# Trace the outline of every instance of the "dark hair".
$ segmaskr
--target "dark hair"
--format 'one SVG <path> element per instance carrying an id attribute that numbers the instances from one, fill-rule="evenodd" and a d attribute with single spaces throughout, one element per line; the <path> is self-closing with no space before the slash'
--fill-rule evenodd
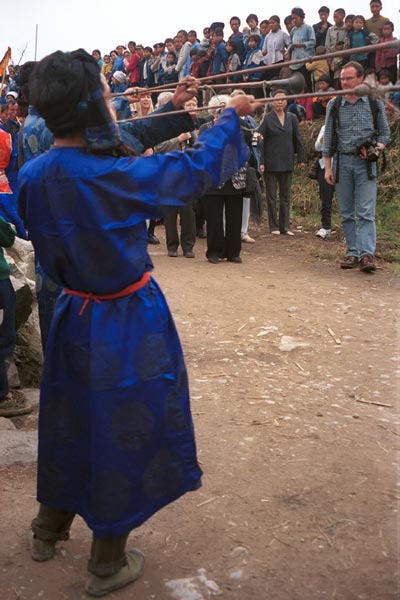
<path id="1" fill-rule="evenodd" d="M 248 41 L 253 41 L 257 44 L 259 45 L 261 41 L 261 36 L 257 34 L 253 34 L 249 36 Z"/>
<path id="2" fill-rule="evenodd" d="M 280 17 L 276 15 L 272 15 L 269 19 L 270 20 L 272 20 L 276 22 L 280 25 Z M 290 18 L 292 18 L 291 16 L 290 14 Z"/>
<path id="3" fill-rule="evenodd" d="M 370 3 L 370 5 L 374 3 L 378 4 L 382 6 L 382 4 L 381 0 L 371 0 Z"/>
<path id="4" fill-rule="evenodd" d="M 362 15 L 355 15 L 354 20 L 353 18 L 353 22 L 357 19 L 359 19 L 363 21 L 364 26 L 365 28 L 366 22 L 365 17 Z"/>
<path id="5" fill-rule="evenodd" d="M 188 33 L 188 35 L 191 34 L 195 36 L 197 39 L 197 32 L 194 30 L 190 30 Z"/>
<path id="6" fill-rule="evenodd" d="M 57 51 L 47 56 L 36 64 L 29 81 L 31 103 L 45 120 L 47 126 L 56 137 L 64 137 L 78 131 L 83 131 L 87 124 L 87 113 L 89 94 L 89 88 L 101 89 L 100 73 L 97 63 L 94 58 L 85 51 L 81 49 L 73 52 L 67 52 Z"/>
<path id="7" fill-rule="evenodd" d="M 4 104 L 0 104 L 0 115 L 8 111 L 9 105 L 9 103 L 2 103 Z"/>
<path id="8" fill-rule="evenodd" d="M 258 25 L 259 20 L 257 15 L 253 13 L 252 13 L 248 15 L 246 19 L 246 23 L 248 23 L 249 20 L 255 20 L 257 23 Z"/>
<path id="9" fill-rule="evenodd" d="M 30 76 L 36 66 L 37 62 L 33 61 L 28 61 L 22 65 L 20 72 L 19 84 L 20 86 L 20 93 L 19 102 L 21 105 L 21 96 L 24 101 L 29 104 L 30 100 L 30 96 L 29 89 L 30 91 L 29 80 Z"/>
<path id="10" fill-rule="evenodd" d="M 344 17 L 346 13 L 344 9 L 342 8 L 338 8 L 334 10 L 334 13 L 340 13 L 344 15 Z"/>
<path id="11" fill-rule="evenodd" d="M 353 67 L 356 71 L 357 77 L 360 77 L 364 75 L 364 69 L 362 65 L 359 62 L 355 61 L 349 61 L 349 62 L 344 65 L 343 65 L 341 70 L 346 69 L 350 67 Z"/>
<path id="12" fill-rule="evenodd" d="M 201 50 L 198 50 L 198 57 L 201 58 L 207 56 L 207 50 L 203 49 L 199 49 Z"/>
<path id="13" fill-rule="evenodd" d="M 349 14 L 345 17 L 345 21 L 351 21 L 349 20 L 353 21 L 355 17 L 355 15 L 353 14 Z"/>
<path id="14" fill-rule="evenodd" d="M 393 32 L 394 30 L 394 23 L 392 21 L 389 20 L 385 21 L 382 25 L 381 29 L 382 31 L 383 26 L 388 25 L 390 25 L 392 29 Z"/>
<path id="15" fill-rule="evenodd" d="M 177 35 L 181 35 L 180 34 L 184 36 L 186 39 L 187 41 L 188 34 L 186 30 L 179 30 L 177 33 Z"/>
<path id="16" fill-rule="evenodd" d="M 101 57 L 101 53 L 99 49 L 96 49 L 92 50 L 92 56 L 94 52 L 98 53 Z"/>
<path id="17" fill-rule="evenodd" d="M 172 42 L 173 44 L 173 38 L 169 38 L 171 37 L 165 39 L 165 46 L 167 43 L 171 43 Z"/>
<path id="18" fill-rule="evenodd" d="M 292 9 L 291 14 L 294 15 L 295 15 L 302 19 L 305 19 L 305 14 L 302 8 L 298 7 L 296 7 Z"/>
<path id="19" fill-rule="evenodd" d="M 147 46 L 142 50 L 146 51 L 146 50 L 150 52 L 151 53 L 153 53 L 153 49 L 149 46 Z"/>
<path id="20" fill-rule="evenodd" d="M 229 44 L 232 48 L 233 52 L 237 52 L 237 43 L 234 41 L 236 40 L 228 39 L 226 43 L 226 45 Z"/>
<path id="21" fill-rule="evenodd" d="M 382 75 L 388 77 L 389 79 L 391 75 L 389 70 L 387 69 L 382 69 L 378 74 L 378 80 Z"/>
<path id="22" fill-rule="evenodd" d="M 210 31 L 210 27 L 207 27 L 203 28 L 203 34 L 211 32 Z"/>
<path id="23" fill-rule="evenodd" d="M 323 82 L 325 82 L 329 84 L 331 83 L 330 78 L 331 77 L 327 74 L 322 74 L 316 83 Z"/>
<path id="24" fill-rule="evenodd" d="M 131 41 L 128 42 L 128 46 L 130 45 L 134 45 L 132 46 L 136 47 L 136 42 L 131 40 Z"/>
<path id="25" fill-rule="evenodd" d="M 288 90 L 280 88 L 277 89 L 272 92 L 272 97 L 276 96 L 278 94 L 285 94 L 283 95 L 288 96 Z M 276 81 L 279 82 L 279 81 L 280 80 Z"/>
<path id="26" fill-rule="evenodd" d="M 292 22 L 292 13 L 290 16 L 289 14 L 286 18 L 285 16 L 284 23 L 286 25 L 291 22 Z"/>
<path id="27" fill-rule="evenodd" d="M 326 6 L 322 6 L 318 11 L 319 15 L 321 13 L 328 13 L 328 14 L 330 13 L 330 9 Z"/>
<path id="28" fill-rule="evenodd" d="M 174 52 L 170 51 L 168 51 L 166 56 L 168 57 L 169 56 L 173 56 L 175 60 L 176 58 L 176 54 Z"/>
<path id="29" fill-rule="evenodd" d="M 189 55 L 192 57 L 195 56 L 197 56 L 199 51 L 198 48 L 192 48 L 190 51 Z"/>
<path id="30" fill-rule="evenodd" d="M 223 29 L 218 27 L 214 29 L 214 35 L 216 35 L 221 37 L 225 36 L 224 35 Z"/>
<path id="31" fill-rule="evenodd" d="M 239 26 L 241 23 L 241 21 L 239 17 L 235 16 L 231 17 L 229 22 L 231 23 L 231 21 L 235 20 L 239 22 Z"/>

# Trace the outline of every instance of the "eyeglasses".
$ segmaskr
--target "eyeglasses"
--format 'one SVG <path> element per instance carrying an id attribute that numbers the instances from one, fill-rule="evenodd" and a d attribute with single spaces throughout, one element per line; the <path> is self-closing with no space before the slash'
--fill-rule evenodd
<path id="1" fill-rule="evenodd" d="M 351 77 L 342 77 L 341 76 L 340 81 L 351 81 L 355 79 L 357 79 L 357 77 L 353 77 L 355 76 Z"/>

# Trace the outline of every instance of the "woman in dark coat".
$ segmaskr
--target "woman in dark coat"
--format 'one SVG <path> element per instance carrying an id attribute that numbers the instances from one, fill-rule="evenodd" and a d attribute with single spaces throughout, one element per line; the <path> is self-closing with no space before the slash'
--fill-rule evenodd
<path id="1" fill-rule="evenodd" d="M 297 154 L 298 164 L 304 166 L 305 157 L 303 145 L 298 123 L 297 117 L 286 110 L 287 103 L 285 90 L 277 90 L 274 94 L 273 110 L 265 117 L 259 129 L 264 138 L 264 145 L 261 160 L 260 170 L 264 174 L 267 196 L 267 204 L 270 233 L 293 235 L 289 230 L 290 222 L 289 216 L 290 208 L 290 193 L 292 174 L 294 167 L 294 155 Z M 278 184 L 279 186 L 279 221 L 276 206 Z"/>

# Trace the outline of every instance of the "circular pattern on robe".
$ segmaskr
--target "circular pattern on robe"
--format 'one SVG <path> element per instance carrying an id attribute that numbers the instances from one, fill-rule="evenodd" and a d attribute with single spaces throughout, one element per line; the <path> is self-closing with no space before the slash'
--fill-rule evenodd
<path id="1" fill-rule="evenodd" d="M 44 442 L 49 442 L 56 445 L 61 445 L 74 442 L 80 436 L 80 425 L 79 412 L 76 410 L 70 397 L 63 396 L 59 394 L 47 401 L 42 403 L 40 410 L 40 434 L 43 438 Z"/>
<path id="2" fill-rule="evenodd" d="M 54 463 L 48 462 L 40 458 L 38 469 L 38 495 L 39 501 L 45 501 L 56 504 L 62 500 L 65 500 L 65 496 L 68 489 L 67 476 L 62 467 Z"/>
<path id="3" fill-rule="evenodd" d="M 131 401 L 117 407 L 112 416 L 110 422 L 110 435 L 113 442 L 119 449 L 126 451 L 139 450 L 152 436 L 154 432 L 154 418 L 149 408 L 140 402 Z"/>
<path id="4" fill-rule="evenodd" d="M 179 392 L 177 388 L 173 387 L 170 390 L 165 401 L 165 418 L 167 427 L 173 431 L 178 432 L 183 432 L 188 429 L 188 424 Z"/>
<path id="5" fill-rule="evenodd" d="M 125 359 L 123 356 L 115 351 L 112 341 L 103 343 L 96 340 L 96 345 L 92 352 L 91 362 L 92 368 L 92 390 L 101 390 L 114 389 L 121 381 L 121 361 Z"/>
<path id="6" fill-rule="evenodd" d="M 112 522 L 129 517 L 132 493 L 132 486 L 130 480 L 123 474 L 116 471 L 103 470 L 94 474 L 89 486 L 91 499 L 90 506 L 91 511 L 98 520 L 104 522 Z"/>
<path id="7" fill-rule="evenodd" d="M 43 284 L 43 278 L 40 273 L 36 273 L 35 279 L 36 281 L 35 286 L 35 290 L 37 294 L 41 292 Z"/>
<path id="8" fill-rule="evenodd" d="M 68 378 L 73 383 L 81 385 L 90 385 L 90 363 L 88 347 L 71 343 L 65 343 L 63 346 L 63 359 L 66 373 L 68 374 Z"/>
<path id="9" fill-rule="evenodd" d="M 170 357 L 164 335 L 161 333 L 147 333 L 142 336 L 141 342 L 138 346 L 139 352 L 136 358 L 136 366 L 139 377 L 143 380 L 148 380 L 156 378 L 172 369 Z"/>
<path id="10" fill-rule="evenodd" d="M 170 451 L 166 450 L 161 450 L 155 456 L 145 471 L 143 479 L 143 491 L 150 499 L 158 499 L 164 497 L 174 496 L 180 492 L 182 488 L 183 472 L 182 464 L 177 456 Z"/>
<path id="11" fill-rule="evenodd" d="M 58 290 L 59 286 L 50 278 L 46 276 L 46 289 L 50 292 L 54 292 Z"/>
<path id="12" fill-rule="evenodd" d="M 28 135 L 27 141 L 29 148 L 34 155 L 38 150 L 38 141 L 37 137 L 33 134 L 32 133 L 29 137 Z"/>

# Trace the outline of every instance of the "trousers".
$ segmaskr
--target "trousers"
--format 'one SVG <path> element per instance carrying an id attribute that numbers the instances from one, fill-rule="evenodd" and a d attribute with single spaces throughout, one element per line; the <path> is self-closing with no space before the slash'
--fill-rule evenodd
<path id="1" fill-rule="evenodd" d="M 98 576 L 109 576 L 118 572 L 121 568 L 127 564 L 125 549 L 127 539 L 129 534 L 121 536 L 117 536 L 103 539 L 93 537 L 90 556 L 88 563 L 88 571 Z M 38 515 L 32 522 L 32 530 L 35 536 L 39 539 L 49 541 L 69 540 L 69 531 L 76 513 L 64 511 L 40 504 Z"/>

